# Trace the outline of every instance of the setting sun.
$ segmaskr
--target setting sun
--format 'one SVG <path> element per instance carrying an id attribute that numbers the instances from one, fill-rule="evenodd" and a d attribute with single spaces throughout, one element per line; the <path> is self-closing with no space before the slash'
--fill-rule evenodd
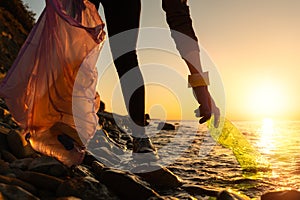
<path id="1" fill-rule="evenodd" d="M 249 93 L 248 103 L 250 111 L 248 112 L 251 112 L 257 116 L 266 117 L 271 117 L 275 116 L 280 115 L 286 104 L 284 96 L 284 90 L 275 81 L 271 81 L 269 80 L 267 81 L 263 81 L 262 83 L 255 85 Z"/>

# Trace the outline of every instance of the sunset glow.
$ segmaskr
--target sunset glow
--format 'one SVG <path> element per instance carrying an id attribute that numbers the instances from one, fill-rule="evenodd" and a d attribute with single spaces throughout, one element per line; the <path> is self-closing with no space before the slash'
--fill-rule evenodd
<path id="1" fill-rule="evenodd" d="M 299 83 L 300 69 L 299 48 L 300 44 L 299 11 L 300 1 L 288 1 L 273 0 L 261 1 L 257 0 L 247 1 L 216 1 L 188 0 L 194 27 L 200 45 L 204 47 L 215 66 L 219 70 L 224 86 L 226 97 L 226 115 L 232 120 L 260 120 L 266 117 L 299 120 L 300 116 L 300 103 Z M 155 27 L 168 29 L 164 13 L 161 8 L 161 1 L 143 1 L 141 13 L 141 27 Z M 106 104 L 106 109 L 111 110 L 111 86 L 118 80 L 112 67 L 111 72 L 104 75 L 108 78 L 100 82 L 98 89 L 102 99 Z M 151 62 L 156 62 L 160 64 L 165 64 L 163 60 L 167 60 L 168 66 L 173 67 L 178 64 L 181 71 L 187 69 L 182 60 L 178 59 L 168 59 L 163 52 L 154 52 L 150 57 Z M 24 0 L 37 14 L 36 19 L 44 6 L 44 1 L 36 0 Z M 139 54 L 139 60 L 141 64 L 148 63 L 149 58 Z M 170 37 L 162 42 L 170 42 L 176 52 L 174 40 Z M 104 55 L 110 55 L 109 51 L 102 51 L 99 60 L 103 59 Z M 100 75 L 103 67 L 100 62 L 97 67 Z M 99 8 L 99 12 L 105 21 L 103 9 Z M 173 119 L 181 114 L 166 115 Z M 164 101 L 159 94 L 155 99 L 162 102 Z M 153 105 L 148 103 L 146 110 L 149 111 Z M 158 112 L 157 107 L 151 112 L 162 113 L 162 109 Z M 211 87 L 215 87 L 215 81 L 211 81 Z M 153 42 L 161 38 L 153 37 Z M 194 109 L 194 105 L 184 111 Z M 185 70 L 182 76 L 188 75 Z M 219 100 L 217 96 L 215 91 L 214 97 Z M 204 61 L 203 68 L 207 67 Z M 151 90 L 151 95 L 156 92 Z M 140 39 L 144 36 L 140 34 Z M 159 74 L 167 76 L 169 74 Z"/>
<path id="2" fill-rule="evenodd" d="M 249 107 L 248 112 L 254 114 L 258 117 L 272 117 L 279 114 L 280 116 L 282 109 L 283 111 L 286 105 L 287 107 L 288 102 L 285 102 L 285 91 L 274 81 L 265 80 L 260 83 L 253 84 L 254 87 L 247 93 L 249 94 L 248 99 L 248 103 Z M 268 121 L 264 121 L 265 124 Z"/>

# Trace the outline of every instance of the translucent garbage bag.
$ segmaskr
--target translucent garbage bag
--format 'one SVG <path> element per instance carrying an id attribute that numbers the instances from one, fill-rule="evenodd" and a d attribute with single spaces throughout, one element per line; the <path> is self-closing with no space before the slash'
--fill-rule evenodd
<path id="1" fill-rule="evenodd" d="M 95 67 L 101 47 L 105 37 L 103 29 L 104 25 L 94 5 L 86 0 L 46 0 L 46 6 L 40 17 L 30 33 L 26 41 L 20 51 L 17 58 L 0 86 L 0 97 L 4 98 L 9 109 L 13 116 L 26 133 L 30 132 L 34 149 L 48 155 L 56 157 L 63 162 L 69 165 L 80 161 L 82 152 L 79 150 L 71 154 L 62 150 L 61 146 L 56 139 L 57 133 L 49 130 L 57 123 L 60 122 L 65 124 L 77 132 L 82 142 L 74 140 L 79 146 L 86 145 L 95 133 L 98 120 L 96 113 L 96 97 L 97 71 Z"/>

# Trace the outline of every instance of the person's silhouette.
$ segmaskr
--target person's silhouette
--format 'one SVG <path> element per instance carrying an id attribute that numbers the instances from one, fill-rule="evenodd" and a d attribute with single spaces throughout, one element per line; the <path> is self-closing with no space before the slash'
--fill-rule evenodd
<path id="1" fill-rule="evenodd" d="M 100 2 L 104 9 L 108 34 L 109 38 L 121 32 L 124 36 L 124 40 L 119 41 L 110 40 L 110 46 L 116 68 L 121 82 L 121 86 L 124 98 L 129 115 L 133 121 L 138 126 L 134 126 L 132 132 L 134 140 L 133 153 L 152 153 L 156 157 L 156 150 L 145 133 L 144 125 L 146 125 L 145 114 L 145 93 L 143 77 L 139 67 L 136 51 L 136 47 L 138 35 L 138 31 L 140 20 L 141 4 L 141 0 L 133 0 L 129 1 L 121 0 L 90 0 L 98 10 Z M 189 84 L 193 89 L 196 99 L 200 105 L 199 108 L 201 120 L 198 122 L 203 123 L 209 119 L 213 113 L 219 116 L 219 111 L 210 95 L 207 87 L 208 83 L 208 75 L 202 71 L 200 59 L 198 40 L 192 26 L 192 22 L 186 0 L 162 0 L 162 7 L 166 14 L 166 19 L 171 31 L 171 34 L 182 57 L 185 61 L 191 73 L 189 76 Z M 126 49 L 132 50 L 119 56 L 120 49 Z M 130 77 L 125 79 L 121 77 L 131 70 Z M 188 36 L 187 41 L 181 34 Z M 128 34 L 123 32 L 131 30 Z"/>

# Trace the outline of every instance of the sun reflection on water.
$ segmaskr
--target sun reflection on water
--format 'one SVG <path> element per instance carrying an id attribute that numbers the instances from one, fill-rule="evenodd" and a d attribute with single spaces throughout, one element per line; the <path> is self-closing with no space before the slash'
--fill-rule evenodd
<path id="1" fill-rule="evenodd" d="M 276 132 L 274 128 L 274 121 L 270 118 L 265 118 L 262 120 L 262 124 L 259 130 L 258 129 L 259 136 L 258 145 L 260 149 L 261 152 L 265 154 L 271 154 L 275 151 L 277 147 L 276 148 L 274 137 L 275 139 Z"/>

